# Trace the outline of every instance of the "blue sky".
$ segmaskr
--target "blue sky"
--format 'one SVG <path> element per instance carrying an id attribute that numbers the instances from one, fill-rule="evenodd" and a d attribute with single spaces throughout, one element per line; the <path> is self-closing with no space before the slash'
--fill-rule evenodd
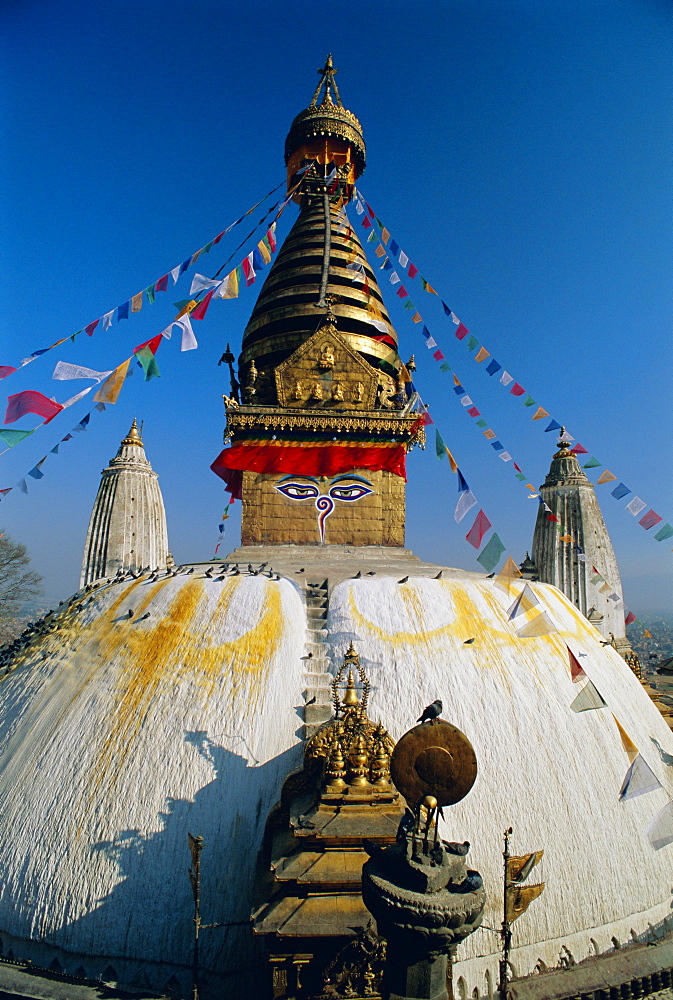
<path id="1" fill-rule="evenodd" d="M 332 50 L 344 103 L 361 119 L 369 151 L 360 189 L 406 253 L 490 353 L 604 465 L 671 524 L 671 122 L 670 75 L 673 35 L 667 2 L 621 2 L 371 2 L 348 11 L 333 5 L 155 0 L 94 5 L 76 0 L 5 0 L 0 13 L 0 196 L 5 207 L 0 224 L 0 364 L 9 364 L 76 331 L 150 284 L 216 235 L 283 179 L 283 142 L 292 119 L 309 101 L 326 54 Z M 208 466 L 221 448 L 226 375 L 216 364 L 228 340 L 236 353 L 259 284 L 233 302 L 216 302 L 196 330 L 200 349 L 182 355 L 174 339 L 157 354 L 162 377 L 145 384 L 139 371 L 127 383 L 117 405 L 93 416 L 87 430 L 49 457 L 27 496 L 14 489 L 0 505 L 0 525 L 27 545 L 52 603 L 76 589 L 86 528 L 100 477 L 135 415 L 145 421 L 145 449 L 161 480 L 175 559 L 209 559 L 226 496 Z M 405 356 L 416 353 L 418 386 L 477 498 L 512 555 L 520 560 L 530 545 L 537 506 L 466 415 L 382 274 L 381 283 Z M 410 283 L 411 297 L 475 403 L 533 484 L 543 481 L 554 447 L 553 434 L 473 360 L 434 298 Z M 4 396 L 30 387 L 63 400 L 86 383 L 55 383 L 50 376 L 57 359 L 108 370 L 170 322 L 173 301 L 186 297 L 192 272 L 215 273 L 251 227 L 240 226 L 154 305 L 108 331 L 69 341 L 0 384 Z M 409 458 L 407 545 L 422 557 L 477 570 L 473 552 L 453 518 L 457 484 L 431 443 Z M 671 608 L 671 545 L 644 531 L 602 485 L 597 490 L 620 565 L 627 603 L 638 613 Z M 13 486 L 90 410 L 90 396 L 0 458 L 1 487 Z M 226 522 L 230 549 L 238 543 L 238 513 Z M 282 239 L 297 213 L 292 206 L 278 224 Z"/>

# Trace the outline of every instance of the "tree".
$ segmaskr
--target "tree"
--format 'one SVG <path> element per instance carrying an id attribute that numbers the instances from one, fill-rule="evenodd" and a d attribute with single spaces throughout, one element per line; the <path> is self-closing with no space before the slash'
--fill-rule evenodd
<path id="1" fill-rule="evenodd" d="M 0 645 L 10 641 L 20 632 L 23 620 L 21 612 L 27 600 L 40 592 L 41 576 L 29 567 L 30 559 L 25 546 L 16 542 L 0 531 Z"/>

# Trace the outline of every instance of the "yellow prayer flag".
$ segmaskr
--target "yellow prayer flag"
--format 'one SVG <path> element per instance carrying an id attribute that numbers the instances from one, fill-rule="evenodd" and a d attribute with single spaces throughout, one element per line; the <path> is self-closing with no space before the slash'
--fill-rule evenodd
<path id="1" fill-rule="evenodd" d="M 527 488 L 534 492 L 535 490 L 535 488 L 533 484 L 529 483 L 527 484 L 525 484 Z"/>
<path id="2" fill-rule="evenodd" d="M 608 593 L 612 592 L 612 589 L 610 585 L 606 582 L 599 588 L 599 593 Z"/>
<path id="3" fill-rule="evenodd" d="M 606 470 L 597 480 L 597 485 L 603 484 L 612 481 L 616 480 L 617 477 L 610 472 L 611 471 Z"/>
<path id="4" fill-rule="evenodd" d="M 484 436 L 489 440 L 496 438 L 496 434 L 490 429 L 486 429 L 488 430 L 484 431 Z"/>
<path id="5" fill-rule="evenodd" d="M 415 313 L 412 317 L 412 321 L 413 323 L 417 323 L 422 322 L 422 318 L 420 314 L 419 313 Z"/>
<path id="6" fill-rule="evenodd" d="M 460 386 L 461 383 L 460 382 L 456 375 L 454 373 L 453 377 L 454 385 L 459 386 Z"/>
<path id="7" fill-rule="evenodd" d="M 533 420 L 537 420 L 542 419 L 549 416 L 549 413 L 541 407 L 538 407 L 535 412 L 532 418 Z"/>
<path id="8" fill-rule="evenodd" d="M 375 251 L 375 255 L 380 258 L 380 257 L 384 256 L 386 252 L 384 247 L 380 244 L 379 244 L 376 249 Z"/>
<path id="9" fill-rule="evenodd" d="M 175 319 L 176 321 L 186 314 L 190 313 L 197 305 L 197 300 L 192 299 L 187 302 L 182 308 L 176 316 Z"/>
<path id="10" fill-rule="evenodd" d="M 234 269 L 228 276 L 226 286 L 224 286 L 224 291 L 221 297 L 227 299 L 238 297 L 239 291 L 239 286 L 237 269 Z"/>
<path id="11" fill-rule="evenodd" d="M 390 234 L 387 229 L 383 228 L 382 230 L 381 237 L 383 244 L 387 244 L 390 239 Z"/>
<path id="12" fill-rule="evenodd" d="M 544 854 L 544 849 L 521 856 L 512 856 L 506 860 L 506 878 L 509 883 L 514 883 L 524 881 L 536 865 L 540 863 Z"/>
<path id="13" fill-rule="evenodd" d="M 482 346 L 475 357 L 476 362 L 481 362 L 490 356 L 490 352 L 489 352 Z"/>
<path id="14" fill-rule="evenodd" d="M 115 369 L 111 374 L 102 384 L 93 398 L 95 402 L 110 403 L 114 404 L 117 400 L 126 377 L 131 359 L 128 359 Z"/>
<path id="15" fill-rule="evenodd" d="M 449 449 L 445 446 L 446 453 L 448 458 L 451 470 L 455 474 L 458 470 L 458 465 Z"/>
<path id="16" fill-rule="evenodd" d="M 497 576 L 494 581 L 494 585 L 505 591 L 509 596 L 510 590 L 510 585 L 514 579 L 521 577 L 522 573 L 519 567 L 510 556 Z"/>
<path id="17" fill-rule="evenodd" d="M 618 729 L 623 748 L 627 754 L 630 763 L 632 764 L 638 754 L 638 749 L 630 738 L 613 713 L 613 718 Z"/>
<path id="18" fill-rule="evenodd" d="M 143 292 L 141 291 L 132 297 L 131 302 L 131 311 L 135 313 L 141 311 L 142 307 Z"/>
<path id="19" fill-rule="evenodd" d="M 652 634 L 648 631 L 650 630 L 645 629 L 643 632 L 643 637 L 650 638 L 652 637 Z"/>
<path id="20" fill-rule="evenodd" d="M 198 259 L 201 253 L 203 248 L 201 248 L 193 255 L 190 261 L 190 266 L 194 264 Z"/>
<path id="21" fill-rule="evenodd" d="M 259 251 L 265 264 L 268 264 L 271 260 L 272 256 L 269 248 L 265 244 L 264 239 L 258 243 L 257 248 Z"/>
<path id="22" fill-rule="evenodd" d="M 506 897 L 505 920 L 510 924 L 524 913 L 532 901 L 540 895 L 545 887 L 545 882 L 528 886 L 512 886 L 507 889 Z"/>
<path id="23" fill-rule="evenodd" d="M 572 543 L 573 539 L 571 535 L 567 534 L 565 534 L 560 536 L 559 540 L 563 542 L 570 543 Z"/>

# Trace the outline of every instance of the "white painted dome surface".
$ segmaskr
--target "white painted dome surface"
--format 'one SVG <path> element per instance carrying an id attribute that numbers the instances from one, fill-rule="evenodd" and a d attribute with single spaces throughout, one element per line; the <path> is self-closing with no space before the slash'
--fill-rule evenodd
<path id="1" fill-rule="evenodd" d="M 155 582 L 138 581 L 110 586 L 75 616 L 73 626 L 37 642 L 23 662 L 2 681 L 0 707 L 0 934 L 104 959 L 84 966 L 91 976 L 107 964 L 191 963 L 192 895 L 187 878 L 187 833 L 203 835 L 203 921 L 241 922 L 243 926 L 206 930 L 201 937 L 204 966 L 230 971 L 250 969 L 249 933 L 250 887 L 265 822 L 287 774 L 302 759 L 298 742 L 304 676 L 305 608 L 294 584 L 250 575 L 219 581 L 184 575 Z M 398 739 L 437 696 L 444 701 L 443 717 L 463 729 L 475 748 L 480 774 L 465 801 L 448 810 L 444 836 L 472 842 L 471 864 L 483 874 L 489 898 L 484 924 L 497 928 L 501 920 L 502 830 L 513 825 L 512 854 L 545 848 L 544 860 L 528 880 L 545 879 L 548 888 L 514 925 L 512 962 L 519 975 L 531 971 L 539 959 L 554 966 L 564 945 L 577 960 L 662 920 L 670 913 L 673 844 L 655 853 L 644 834 L 647 824 L 673 793 L 673 781 L 650 738 L 673 754 L 671 732 L 625 663 L 558 591 L 547 585 L 532 585 L 559 628 L 553 635 L 520 640 L 506 617 L 511 597 L 481 577 L 453 572 L 450 580 L 413 578 L 401 586 L 394 578 L 347 580 L 332 591 L 327 633 L 334 665 L 353 640 L 371 679 L 370 714 Z M 457 985 L 484 994 L 497 977 L 498 935 L 480 929 L 458 950 Z M 617 797 L 629 763 L 612 712 L 664 787 L 623 803 Z M 566 642 L 609 706 L 577 714 L 569 708 L 581 685 L 571 681 Z"/>
<path id="2" fill-rule="evenodd" d="M 249 893 L 267 814 L 277 800 L 285 775 L 302 760 L 298 740 L 306 620 L 300 595 L 290 582 L 247 576 L 218 581 L 183 575 L 154 582 L 134 581 L 108 587 L 76 616 L 74 627 L 36 644 L 35 652 L 2 681 L 0 707 L 0 932 L 17 939 L 40 941 L 79 955 L 108 956 L 119 973 L 118 959 L 138 960 L 140 968 L 154 962 L 191 964 L 193 900 L 189 882 L 187 833 L 204 836 L 202 921 L 242 922 L 242 927 L 204 930 L 200 936 L 204 966 L 234 967 L 244 965 L 250 906 Z M 108 961 L 83 963 L 88 975 L 100 976 Z"/>
<path id="3" fill-rule="evenodd" d="M 529 875 L 528 882 L 546 881 L 546 890 L 513 925 L 513 965 L 519 975 L 532 972 L 539 957 L 549 966 L 557 965 L 563 944 L 577 961 L 599 950 L 610 950 L 613 935 L 623 943 L 670 915 L 673 880 L 673 844 L 655 853 L 645 834 L 648 823 L 673 795 L 673 769 L 663 764 L 651 737 L 673 754 L 673 740 L 669 728 L 623 659 L 613 649 L 601 646 L 601 636 L 555 587 L 539 584 L 531 586 L 559 628 L 553 635 L 522 639 L 516 636 L 505 612 L 522 586 L 514 584 L 511 597 L 488 581 L 467 576 L 462 580 L 411 579 L 402 586 L 393 579 L 347 580 L 334 590 L 329 621 L 335 663 L 352 639 L 365 662 L 372 686 L 369 713 L 373 720 L 381 719 L 396 740 L 415 723 L 423 708 L 438 697 L 444 702 L 442 717 L 458 726 L 474 745 L 479 769 L 476 783 L 464 801 L 445 810 L 444 837 L 471 841 L 470 864 L 482 873 L 489 898 L 483 924 L 499 929 L 502 919 L 503 830 L 512 825 L 511 854 L 524 854 L 544 847 L 544 861 Z M 458 948 L 455 982 L 462 976 L 469 994 L 476 985 L 482 995 L 497 982 L 499 936 L 480 929 Z M 664 788 L 620 802 L 619 792 L 629 764 L 613 712 Z M 569 707 L 583 685 L 571 680 L 566 644 L 574 651 L 609 707 L 576 713 Z"/>

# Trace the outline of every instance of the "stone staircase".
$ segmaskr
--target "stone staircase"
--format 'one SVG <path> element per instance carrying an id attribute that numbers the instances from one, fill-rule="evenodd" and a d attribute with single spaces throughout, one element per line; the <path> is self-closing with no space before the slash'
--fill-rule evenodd
<path id="1" fill-rule="evenodd" d="M 307 619 L 306 654 L 308 658 L 304 661 L 306 666 L 304 700 L 308 702 L 315 698 L 315 703 L 304 705 L 304 738 L 308 738 L 314 732 L 316 727 L 329 719 L 332 714 L 331 691 L 332 675 L 329 671 L 329 660 L 327 656 L 326 629 L 328 610 L 328 579 L 321 582 L 307 582 L 305 588 Z"/>

